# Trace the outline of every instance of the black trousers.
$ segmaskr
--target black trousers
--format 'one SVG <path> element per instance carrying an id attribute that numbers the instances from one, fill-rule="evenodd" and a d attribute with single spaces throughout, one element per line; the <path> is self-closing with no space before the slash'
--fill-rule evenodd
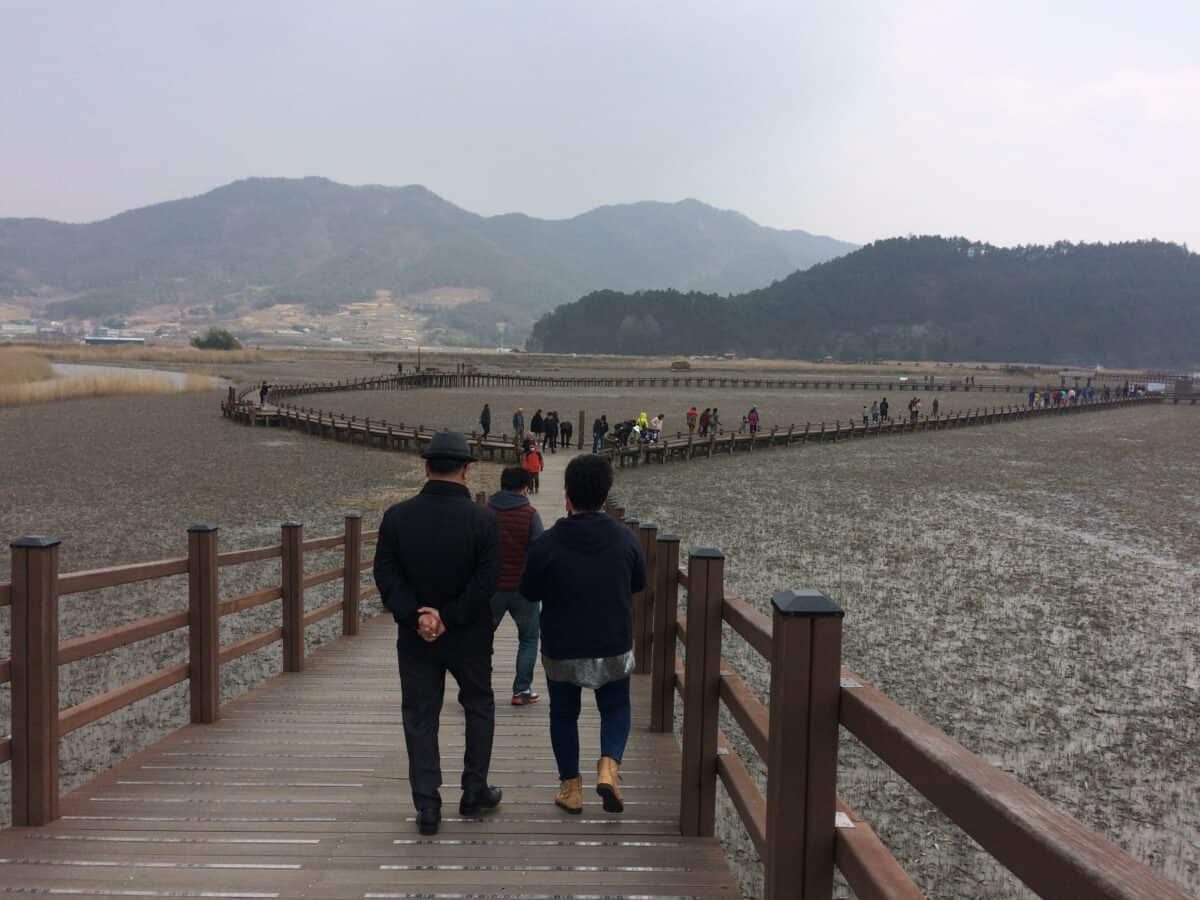
<path id="1" fill-rule="evenodd" d="M 409 762 L 409 780 L 416 809 L 440 808 L 442 777 L 438 735 L 447 671 L 454 677 L 459 687 L 458 700 L 465 712 L 465 751 L 461 786 L 464 792 L 478 792 L 487 787 L 494 732 L 495 708 L 491 681 L 492 667 L 491 631 L 489 626 L 486 639 L 442 644 L 446 636 L 428 646 L 416 636 L 403 635 L 397 640 L 398 661 L 402 692 L 402 719 Z"/>

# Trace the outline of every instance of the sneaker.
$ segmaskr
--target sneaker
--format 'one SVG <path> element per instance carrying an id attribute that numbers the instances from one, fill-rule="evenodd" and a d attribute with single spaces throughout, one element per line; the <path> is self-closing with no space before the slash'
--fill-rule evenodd
<path id="1" fill-rule="evenodd" d="M 536 703 L 540 698 L 537 693 L 530 691 L 527 691 L 513 695 L 511 702 L 512 706 L 521 706 L 530 705 Z"/>

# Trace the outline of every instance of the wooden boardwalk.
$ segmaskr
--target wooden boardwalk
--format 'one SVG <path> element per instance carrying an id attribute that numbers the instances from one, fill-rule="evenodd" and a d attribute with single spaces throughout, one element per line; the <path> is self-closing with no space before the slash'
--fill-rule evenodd
<path id="1" fill-rule="evenodd" d="M 549 744 L 547 701 L 523 709 L 508 706 L 516 645 L 515 630 L 508 619 L 497 633 L 494 682 L 497 699 L 497 728 L 491 780 L 505 789 L 501 808 L 479 821 L 457 816 L 459 762 L 463 744 L 462 716 L 452 678 L 448 681 L 442 728 L 444 818 L 440 835 L 423 839 L 416 833 L 407 780 L 392 622 L 385 616 L 365 622 L 361 636 L 337 640 L 308 659 L 304 673 L 282 675 L 224 707 L 216 724 L 187 726 L 62 799 L 62 818 L 45 827 L 0 831 L 0 893 L 80 896 L 402 898 L 737 897 L 735 882 L 717 840 L 679 836 L 680 755 L 674 735 L 649 732 L 649 676 L 634 676 L 634 726 L 623 770 L 627 809 L 624 815 L 606 815 L 589 787 L 582 816 L 569 816 L 552 805 L 558 778 Z M 598 715 L 586 702 L 581 723 L 582 766 L 586 786 L 598 740 Z M 546 697 L 539 664 L 535 686 Z"/>

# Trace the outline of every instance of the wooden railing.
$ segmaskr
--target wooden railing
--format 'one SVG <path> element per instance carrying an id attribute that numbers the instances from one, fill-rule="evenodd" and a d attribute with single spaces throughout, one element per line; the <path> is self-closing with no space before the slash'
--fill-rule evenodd
<path id="1" fill-rule="evenodd" d="M 1186 892 L 878 691 L 841 665 L 842 608 L 817 591 L 784 591 L 773 596 L 770 618 L 744 600 L 724 595 L 724 554 L 710 547 L 691 550 L 684 570 L 679 568 L 679 539 L 628 516 L 620 501 L 611 497 L 605 509 L 635 532 L 647 556 L 647 588 L 634 597 L 634 648 L 640 670 L 651 673 L 651 730 L 671 733 L 675 722 L 675 693 L 682 697 L 681 833 L 698 836 L 714 835 L 718 779 L 725 788 L 765 866 L 765 898 L 830 898 L 836 867 L 860 899 L 916 900 L 924 895 L 872 830 L 837 794 L 838 738 L 842 727 L 912 785 L 1010 871 L 1041 896 L 1186 900 Z M 770 706 L 765 706 L 721 655 L 724 624 L 770 663 Z M 766 796 L 719 726 L 723 704 L 766 768 Z M 686 614 L 678 612 L 680 588 L 687 592 Z M 677 640 L 684 644 L 684 665 L 677 660 Z"/>
<path id="2" fill-rule="evenodd" d="M 59 540 L 32 536 L 12 543 L 12 582 L 0 585 L 0 606 L 11 606 L 11 659 L 0 660 L 0 684 L 12 682 L 12 737 L 0 742 L 0 762 L 12 761 L 13 824 L 21 827 L 47 824 L 58 816 L 58 753 L 61 737 L 184 680 L 189 683 L 191 722 L 212 723 L 220 716 L 220 667 L 275 642 L 282 642 L 283 671 L 300 672 L 304 667 L 305 628 L 341 612 L 343 635 L 358 634 L 361 602 L 378 592 L 361 586 L 362 572 L 372 564 L 362 557 L 365 542 L 359 515 L 346 515 L 343 534 L 305 541 L 301 522 L 283 524 L 280 544 L 222 553 L 218 551 L 218 528 L 200 524 L 189 529 L 187 557 L 64 574 L 59 573 Z M 58 602 L 61 596 L 184 575 L 188 577 L 188 609 L 142 619 L 66 641 L 59 640 Z M 188 633 L 188 660 L 126 683 L 65 709 L 59 709 L 58 668 L 154 637 L 186 629 Z M 279 558 L 281 576 L 280 585 L 225 599 L 219 597 L 221 568 Z M 281 624 L 226 646 L 220 645 L 219 619 L 278 601 L 282 600 Z M 344 584 L 341 598 L 305 613 L 304 591 L 340 579 Z M 311 574 L 304 573 L 305 553 L 330 550 L 343 547 L 342 566 Z"/>

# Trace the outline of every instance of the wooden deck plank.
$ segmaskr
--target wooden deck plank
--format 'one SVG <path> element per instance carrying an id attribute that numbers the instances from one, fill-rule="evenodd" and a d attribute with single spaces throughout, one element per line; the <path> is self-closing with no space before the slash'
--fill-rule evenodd
<path id="1" fill-rule="evenodd" d="M 517 709 L 506 704 L 516 652 L 515 632 L 508 623 L 497 634 L 495 657 L 497 724 L 491 780 L 506 790 L 497 812 L 474 820 L 457 816 L 458 776 L 463 744 L 462 716 L 452 678 L 448 680 L 441 732 L 445 801 L 442 831 L 433 839 L 418 836 L 408 786 L 392 623 L 375 618 L 357 638 L 340 640 L 308 658 L 305 673 L 280 676 L 225 707 L 217 724 L 186 726 L 62 799 L 63 818 L 46 828 L 0 831 L 0 883 L 11 892 L 111 896 L 253 896 L 354 898 L 620 896 L 736 898 L 735 880 L 716 840 L 681 837 L 678 832 L 679 751 L 674 736 L 649 733 L 649 679 L 634 676 L 634 725 L 622 774 L 628 809 L 621 817 L 605 814 L 595 793 L 585 790 L 585 814 L 570 817 L 551 803 L 558 782 L 548 734 L 548 702 Z M 585 784 L 599 740 L 599 716 L 585 704 L 580 726 Z M 540 670 L 534 688 L 546 694 Z"/>

